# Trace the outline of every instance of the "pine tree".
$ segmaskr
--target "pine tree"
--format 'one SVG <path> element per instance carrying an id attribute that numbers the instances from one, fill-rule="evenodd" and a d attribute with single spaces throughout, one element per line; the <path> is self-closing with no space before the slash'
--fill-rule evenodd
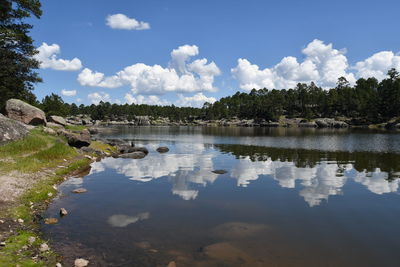
<path id="1" fill-rule="evenodd" d="M 42 80 L 34 70 L 39 68 L 39 62 L 32 57 L 38 52 L 33 45 L 33 40 L 29 35 L 32 25 L 23 22 L 23 20 L 32 16 L 40 19 L 41 13 L 41 3 L 37 0 L 0 0 L 0 109 L 3 108 L 6 101 L 11 98 L 18 98 L 30 102 L 36 102 L 36 98 L 31 91 L 34 84 Z"/>

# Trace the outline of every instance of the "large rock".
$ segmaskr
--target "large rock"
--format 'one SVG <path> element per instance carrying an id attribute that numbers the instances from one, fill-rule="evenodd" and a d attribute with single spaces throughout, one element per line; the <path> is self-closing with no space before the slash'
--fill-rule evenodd
<path id="1" fill-rule="evenodd" d="M 132 147 L 131 151 L 134 152 L 142 152 L 147 155 L 149 152 L 147 148 L 145 147 Z"/>
<path id="2" fill-rule="evenodd" d="M 83 147 L 88 146 L 91 144 L 91 140 L 89 131 L 85 130 L 81 131 L 83 132 L 76 133 L 66 132 L 63 133 L 67 139 L 68 143 L 70 146 L 79 148 Z"/>
<path id="3" fill-rule="evenodd" d="M 19 139 L 27 135 L 29 131 L 28 130 L 27 128 L 23 123 L 7 118 L 1 114 L 0 115 L 0 144 L 3 143 Z"/>
<path id="4" fill-rule="evenodd" d="M 67 124 L 66 120 L 62 117 L 58 116 L 50 116 L 49 121 L 50 121 L 63 126 L 66 126 Z"/>
<path id="5" fill-rule="evenodd" d="M 342 121 L 338 121 L 334 119 L 328 118 L 321 118 L 315 120 L 316 125 L 320 128 L 329 128 L 327 127 L 334 128 L 344 128 L 348 127 L 348 125 L 347 123 Z"/>
<path id="6" fill-rule="evenodd" d="M 146 126 L 150 125 L 150 118 L 147 116 L 136 116 L 135 119 L 135 124 L 139 126 Z"/>
<path id="7" fill-rule="evenodd" d="M 6 102 L 5 111 L 7 117 L 27 124 L 35 125 L 46 124 L 46 120 L 45 113 L 40 109 L 22 101 L 17 99 L 10 99 Z"/>

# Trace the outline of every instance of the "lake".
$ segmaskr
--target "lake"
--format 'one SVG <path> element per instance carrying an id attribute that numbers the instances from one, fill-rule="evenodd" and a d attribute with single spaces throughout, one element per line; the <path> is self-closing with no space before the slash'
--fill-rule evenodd
<path id="1" fill-rule="evenodd" d="M 400 135 L 393 132 L 365 130 L 332 130 L 277 128 L 180 127 L 113 127 L 99 135 L 103 138 L 119 138 L 132 140 L 136 146 L 146 146 L 150 153 L 143 159 L 106 158 L 92 164 L 89 175 L 70 179 L 59 186 L 60 193 L 46 212 L 45 217 L 56 217 L 60 208 L 65 208 L 70 212 L 55 225 L 41 225 L 46 237 L 52 240 L 58 250 L 64 255 L 67 266 L 77 257 L 89 258 L 93 266 L 167 266 L 172 260 L 178 266 L 400 266 L 400 198 L 399 194 L 400 158 Z M 72 194 L 72 189 L 83 187 L 89 191 L 83 194 Z M 160 146 L 169 146 L 170 152 L 162 154 L 155 151 Z M 226 174 L 216 174 L 213 170 L 226 170 Z"/>

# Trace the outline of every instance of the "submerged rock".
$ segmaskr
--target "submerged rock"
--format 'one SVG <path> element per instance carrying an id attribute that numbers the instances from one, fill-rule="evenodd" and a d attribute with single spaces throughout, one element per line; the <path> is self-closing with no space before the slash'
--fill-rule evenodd
<path id="1" fill-rule="evenodd" d="M 157 147 L 157 152 L 161 153 L 165 153 L 169 151 L 169 148 L 167 147 L 159 147 L 158 149 Z"/>
<path id="2" fill-rule="evenodd" d="M 125 158 L 140 159 L 145 157 L 147 155 L 144 152 L 140 151 L 135 151 L 137 152 L 128 153 L 119 155 L 120 158 Z"/>
<path id="3" fill-rule="evenodd" d="M 255 224 L 243 222 L 228 222 L 223 224 L 222 224 L 215 227 L 212 231 L 215 235 L 224 239 L 239 239 L 246 238 L 258 235 L 263 232 L 270 230 L 270 226 L 263 224 Z"/>
<path id="4" fill-rule="evenodd" d="M 216 174 L 224 174 L 228 172 L 225 170 L 220 169 L 218 170 L 213 170 L 212 172 Z"/>
<path id="5" fill-rule="evenodd" d="M 74 193 L 78 193 L 76 194 L 82 193 L 86 193 L 87 191 L 87 189 L 83 188 L 78 188 L 71 191 Z"/>
<path id="6" fill-rule="evenodd" d="M 44 222 L 46 223 L 44 224 L 57 224 L 58 223 L 58 219 L 56 218 L 46 218 Z"/>
<path id="7" fill-rule="evenodd" d="M 29 132 L 28 128 L 22 123 L 18 121 L 17 121 L 7 118 L 1 114 L 0 115 L 0 144 L 3 143 L 16 140 L 26 136 Z"/>
<path id="8" fill-rule="evenodd" d="M 36 125 L 46 124 L 46 119 L 45 114 L 42 110 L 27 103 L 18 99 L 9 99 L 6 103 L 5 109 L 5 113 L 8 118 L 16 120 L 25 123 L 25 124 Z"/>
<path id="9" fill-rule="evenodd" d="M 227 266 L 235 265 L 246 266 L 254 266 L 253 263 L 255 263 L 255 259 L 254 259 L 241 249 L 227 242 L 219 242 L 221 243 L 216 243 L 205 247 L 204 250 L 205 255 L 213 259 L 219 260 L 224 262 Z"/>

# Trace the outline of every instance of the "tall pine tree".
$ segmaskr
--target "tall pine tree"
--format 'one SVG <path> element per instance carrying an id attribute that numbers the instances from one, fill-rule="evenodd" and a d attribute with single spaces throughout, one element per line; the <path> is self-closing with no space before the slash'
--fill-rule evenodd
<path id="1" fill-rule="evenodd" d="M 35 95 L 31 92 L 34 84 L 42 81 L 35 69 L 39 69 L 39 62 L 32 57 L 38 52 L 33 45 L 33 40 L 29 35 L 32 25 L 25 23 L 24 20 L 32 16 L 38 18 L 42 15 L 40 0 L 0 0 L 0 109 L 2 109 L 6 101 L 11 98 L 18 98 L 32 103 L 36 101 Z"/>

